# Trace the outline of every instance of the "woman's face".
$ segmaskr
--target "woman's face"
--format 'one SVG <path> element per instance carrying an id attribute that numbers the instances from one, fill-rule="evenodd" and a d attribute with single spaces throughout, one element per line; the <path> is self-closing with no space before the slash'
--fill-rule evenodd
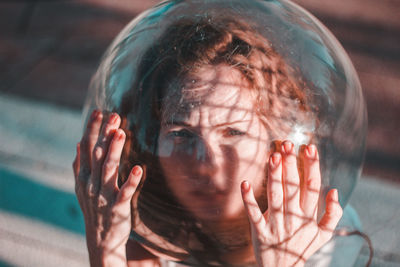
<path id="1" fill-rule="evenodd" d="M 266 209 L 266 198 L 265 194 L 266 174 L 265 170 L 268 157 L 269 142 L 265 128 L 256 112 L 254 92 L 249 89 L 249 84 L 238 70 L 225 65 L 203 67 L 193 75 L 189 75 L 184 82 L 184 87 L 177 90 L 170 90 L 163 105 L 161 127 L 158 143 L 158 154 L 167 184 L 179 203 L 198 219 L 202 221 L 222 221 L 245 216 L 240 189 L 240 183 L 244 180 L 248 180 L 254 188 L 256 196 L 262 208 Z"/>

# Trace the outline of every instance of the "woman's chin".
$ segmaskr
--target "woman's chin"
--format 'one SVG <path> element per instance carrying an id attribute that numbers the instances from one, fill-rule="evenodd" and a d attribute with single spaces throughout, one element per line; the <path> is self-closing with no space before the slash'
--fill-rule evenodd
<path id="1" fill-rule="evenodd" d="M 195 219 L 199 221 L 208 224 L 206 223 L 219 224 L 229 224 L 233 222 L 236 222 L 244 220 L 243 219 L 247 221 L 247 217 L 244 210 L 228 210 L 225 208 L 212 207 L 212 208 L 209 207 L 201 209 L 197 209 L 193 212 L 192 213 L 195 217 Z"/>

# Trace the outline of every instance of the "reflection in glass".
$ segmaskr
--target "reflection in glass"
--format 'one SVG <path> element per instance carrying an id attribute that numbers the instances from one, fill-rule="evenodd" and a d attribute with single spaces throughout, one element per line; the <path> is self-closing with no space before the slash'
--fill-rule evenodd
<path id="1" fill-rule="evenodd" d="M 145 168 L 145 178 L 138 195 L 132 205 L 134 238 L 155 252 L 192 264 L 225 265 L 251 265 L 254 261 L 248 225 L 240 193 L 240 182 L 246 178 L 253 186 L 259 206 L 264 212 L 269 207 L 266 198 L 266 163 L 276 144 L 287 139 L 295 143 L 298 150 L 302 144 L 315 143 L 320 153 L 323 182 L 322 194 L 332 187 L 338 188 L 342 205 L 346 203 L 359 176 L 363 158 L 366 128 L 366 115 L 360 85 L 356 74 L 346 54 L 334 38 L 314 17 L 290 2 L 262 1 L 189 0 L 185 1 L 168 1 L 142 14 L 128 25 L 118 36 L 105 54 L 98 70 L 92 80 L 86 107 L 86 114 L 95 108 L 118 112 L 122 119 L 122 127 L 128 136 L 121 161 L 120 174 L 123 183 L 133 165 L 139 164 Z"/>

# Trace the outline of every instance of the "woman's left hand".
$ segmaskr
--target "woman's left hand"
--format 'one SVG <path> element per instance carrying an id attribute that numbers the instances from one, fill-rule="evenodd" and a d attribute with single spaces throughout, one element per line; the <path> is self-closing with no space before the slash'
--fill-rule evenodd
<path id="1" fill-rule="evenodd" d="M 318 152 L 314 145 L 308 145 L 304 150 L 302 157 L 303 180 L 301 181 L 297 166 L 297 159 L 293 144 L 286 140 L 282 145 L 281 152 L 276 152 L 272 154 L 269 161 L 267 194 L 268 198 L 268 209 L 263 215 L 259 208 L 250 185 L 247 181 L 242 182 L 241 188 L 244 205 L 250 222 L 253 246 L 258 266 L 303 266 L 307 259 L 331 239 L 334 230 L 342 215 L 342 209 L 338 201 L 338 194 L 336 189 L 330 190 L 326 197 L 326 212 L 318 223 L 317 218 L 317 212 L 321 181 Z"/>

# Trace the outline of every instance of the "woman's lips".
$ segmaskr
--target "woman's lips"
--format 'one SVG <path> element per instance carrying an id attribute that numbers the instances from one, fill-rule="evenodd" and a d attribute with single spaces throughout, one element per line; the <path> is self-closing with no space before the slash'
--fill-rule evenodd
<path id="1" fill-rule="evenodd" d="M 190 194 L 192 199 L 193 197 L 202 201 L 209 202 L 213 202 L 217 201 L 219 202 L 223 200 L 225 198 L 226 194 L 221 192 L 217 192 L 201 191 L 192 191 Z"/>
<path id="2" fill-rule="evenodd" d="M 187 180 L 188 184 L 187 183 L 187 188 L 191 188 L 187 191 L 188 195 L 188 201 L 199 201 L 208 203 L 215 202 L 220 203 L 227 199 L 229 193 L 225 186 L 216 184 L 213 182 L 216 177 L 205 176 L 197 175 L 193 175 L 190 180 Z"/>

